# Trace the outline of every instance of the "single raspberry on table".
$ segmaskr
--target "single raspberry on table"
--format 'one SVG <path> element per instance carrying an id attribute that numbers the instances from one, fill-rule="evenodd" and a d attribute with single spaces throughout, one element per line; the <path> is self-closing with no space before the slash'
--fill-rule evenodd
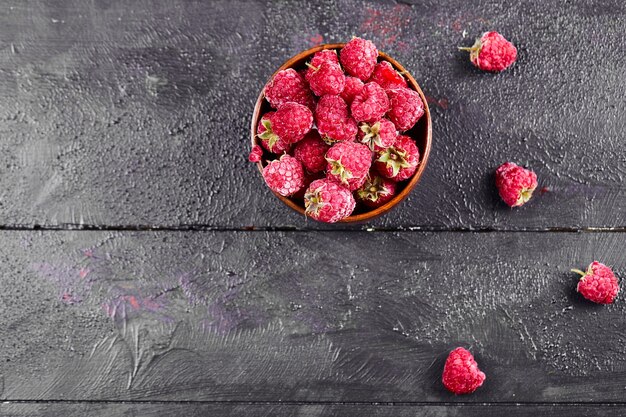
<path id="1" fill-rule="evenodd" d="M 387 119 L 380 119 L 380 120 L 370 124 L 365 123 L 361 124 L 358 137 L 360 142 L 368 145 L 371 150 L 376 151 L 380 151 L 391 146 L 395 143 L 397 137 L 397 133 L 395 125 Z"/>
<path id="2" fill-rule="evenodd" d="M 357 200 L 369 207 L 376 208 L 382 206 L 393 198 L 396 193 L 396 184 L 395 182 L 377 175 L 376 173 L 370 172 L 362 186 L 355 193 Z"/>
<path id="3" fill-rule="evenodd" d="M 322 63 L 327 62 L 339 65 L 339 59 L 336 51 L 332 49 L 329 49 L 316 52 L 311 60 L 307 65 L 307 69 L 305 71 L 305 78 L 308 83 L 311 76 L 314 72 L 314 68 L 319 68 Z"/>
<path id="4" fill-rule="evenodd" d="M 315 113 L 315 117 L 317 128 L 322 138 L 326 141 L 331 143 L 342 141 L 353 141 L 356 137 L 358 129 L 356 121 L 350 115 L 347 105 L 343 99 L 336 95 L 328 95 L 320 98 Z"/>
<path id="5" fill-rule="evenodd" d="M 301 140 L 311 130 L 313 123 L 313 115 L 309 108 L 300 104 L 292 102 L 287 102 L 280 106 L 278 110 L 271 116 L 269 127 L 265 126 L 268 132 L 270 130 L 286 143 L 292 144 Z"/>
<path id="6" fill-rule="evenodd" d="M 310 87 L 314 94 L 318 96 L 329 95 L 336 95 L 341 93 L 345 86 L 346 78 L 340 66 L 337 64 L 330 62 L 322 62 L 318 67 L 314 67 L 310 64 L 310 69 L 314 70 L 308 79 Z"/>
<path id="7" fill-rule="evenodd" d="M 351 104 L 353 101 L 355 96 L 361 92 L 365 84 L 358 78 L 349 76 L 346 79 L 344 90 L 341 92 L 340 96 L 347 104 Z"/>
<path id="8" fill-rule="evenodd" d="M 356 95 L 353 100 L 350 107 L 353 118 L 358 122 L 373 122 L 382 118 L 390 108 L 390 101 L 384 89 L 377 84 L 370 81 L 369 83 L 365 84 L 361 92 Z"/>
<path id="9" fill-rule="evenodd" d="M 358 189 L 364 182 L 371 166 L 372 157 L 372 153 L 368 147 L 362 144 L 351 142 L 339 142 L 331 147 L 326 154 L 326 160 L 328 164 L 326 169 L 328 178 L 334 180 L 348 188 L 351 191 Z"/>
<path id="10" fill-rule="evenodd" d="M 292 68 L 278 71 L 269 83 L 265 86 L 264 95 L 272 107 L 276 109 L 285 103 L 289 102 L 293 102 L 301 104 L 313 109 L 314 107 L 314 101 L 312 93 L 301 75 Z"/>
<path id="11" fill-rule="evenodd" d="M 403 132 L 412 128 L 424 113 L 424 105 L 418 93 L 408 88 L 400 87 L 387 90 L 387 94 L 390 102 L 390 109 L 387 115 L 391 121 L 395 124 L 398 131 Z"/>
<path id="12" fill-rule="evenodd" d="M 327 162 L 324 156 L 330 147 L 330 146 L 324 142 L 316 131 L 312 130 L 304 139 L 296 144 L 293 154 L 295 158 L 299 160 L 307 171 L 311 173 L 317 173 L 322 171 L 326 168 Z"/>
<path id="13" fill-rule="evenodd" d="M 378 55 L 378 51 L 376 47 L 371 41 L 355 37 L 346 44 L 340 51 L 340 62 L 347 73 L 364 81 L 369 79 L 377 62 Z"/>
<path id="14" fill-rule="evenodd" d="M 381 86 L 385 90 L 398 87 L 407 87 L 407 82 L 403 75 L 396 70 L 392 65 L 392 64 L 386 61 L 377 62 L 369 82 L 374 82 Z"/>
<path id="15" fill-rule="evenodd" d="M 619 291 L 619 286 L 618 281 L 611 268 L 599 262 L 595 261 L 588 266 L 586 272 L 576 269 L 571 270 L 581 275 L 580 279 L 577 286 L 577 291 L 585 298 L 595 303 L 604 304 L 609 304 L 613 303 Z"/>
<path id="16" fill-rule="evenodd" d="M 391 179 L 396 182 L 405 180 L 411 177 L 415 172 L 419 163 L 419 150 L 412 138 L 404 135 L 398 135 L 395 144 L 381 151 L 377 152 L 374 164 L 379 173 L 384 177 Z"/>
<path id="17" fill-rule="evenodd" d="M 306 215 L 316 220 L 329 223 L 334 223 L 347 217 L 353 212 L 356 203 L 352 194 L 348 189 L 329 179 L 326 178 L 313 181 L 308 188 L 304 196 L 305 210 Z"/>
<path id="18" fill-rule="evenodd" d="M 472 47 L 459 47 L 459 50 L 470 51 L 470 59 L 473 64 L 481 70 L 493 72 L 501 72 L 510 66 L 516 61 L 517 55 L 517 51 L 516 47 L 497 32 L 492 31 L 490 32 L 485 32 L 481 37 L 477 39 Z"/>
<path id="19" fill-rule="evenodd" d="M 251 162 L 255 163 L 261 161 L 263 153 L 263 149 L 258 145 L 254 145 L 249 155 L 248 160 Z"/>
<path id="20" fill-rule="evenodd" d="M 257 135 L 263 147 L 269 151 L 276 154 L 282 154 L 289 151 L 291 144 L 283 140 L 276 134 L 272 130 L 271 118 L 276 113 L 272 111 L 265 114 L 261 118 L 257 127 Z"/>
<path id="21" fill-rule="evenodd" d="M 454 394 L 468 394 L 473 392 L 482 385 L 487 376 L 478 368 L 478 365 L 473 356 L 469 351 L 461 347 L 459 347 L 450 352 L 443 369 L 442 381 L 445 387 Z"/>
<path id="22" fill-rule="evenodd" d="M 534 191 L 538 185 L 537 176 L 534 172 L 517 165 L 511 162 L 506 162 L 497 168 L 496 173 L 496 186 L 503 201 L 511 207 L 517 207 L 521 206 L 530 200 Z"/>
<path id="23" fill-rule="evenodd" d="M 269 162 L 264 168 L 262 174 L 267 185 L 275 192 L 283 196 L 289 196 L 299 191 L 304 185 L 304 170 L 301 163 L 295 158 L 286 154 L 279 159 Z"/>

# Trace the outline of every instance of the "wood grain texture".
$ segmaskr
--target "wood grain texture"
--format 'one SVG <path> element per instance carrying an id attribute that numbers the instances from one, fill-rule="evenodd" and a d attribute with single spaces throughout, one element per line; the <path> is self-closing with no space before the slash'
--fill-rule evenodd
<path id="1" fill-rule="evenodd" d="M 106 226 L 171 226 L 324 228 L 289 211 L 267 191 L 254 167 L 246 162 L 248 127 L 255 98 L 272 71 L 292 55 L 318 42 L 344 41 L 354 35 L 366 36 L 404 64 L 430 97 L 433 112 L 434 148 L 425 177 L 406 203 L 372 225 L 379 227 L 542 229 L 553 227 L 626 227 L 626 140 L 625 39 L 626 8 L 620 0 L 597 1 L 579 0 L 555 5 L 530 1 L 392 1 L 332 0 L 313 2 L 143 0 L 30 2 L 11 0 L 0 11 L 0 98 L 0 225 L 16 226 L 84 224 Z M 501 31 L 519 47 L 519 61 L 511 70 L 499 75 L 479 73 L 455 47 L 471 44 L 474 37 L 491 28 Z M 526 208 L 511 211 L 500 202 L 493 188 L 492 172 L 505 160 L 513 160 L 537 170 L 542 190 Z"/>
<path id="2" fill-rule="evenodd" d="M 621 295 L 614 306 L 599 306 L 588 303 L 575 293 L 576 276 L 568 271 L 597 258 L 614 267 L 618 276 L 626 276 L 624 233 L 463 233 L 205 232 L 3 232 L 0 249 L 0 317 L 0 370 L 4 400 L 141 400 L 391 402 L 623 402 L 626 383 L 626 306 Z M 471 396 L 455 397 L 444 390 L 439 380 L 447 352 L 458 345 L 469 347 L 488 376 L 484 386 Z"/>
<path id="3" fill-rule="evenodd" d="M 498 417 L 505 415 L 512 417 L 538 416 L 545 417 L 596 417 L 623 416 L 626 411 L 624 406 L 569 405 L 561 406 L 539 405 L 518 405 L 448 406 L 440 405 L 406 406 L 329 405 L 321 404 L 304 405 L 256 404 L 174 404 L 168 403 L 144 404 L 60 403 L 42 403 L 36 404 L 6 403 L 0 405 L 0 417 L 39 417 L 43 416 L 86 417 L 105 416 L 109 417 L 126 416 L 140 416 L 151 417 L 180 415 L 188 417 L 205 416 L 218 417 L 235 416 L 248 417 L 252 416 L 275 417 L 360 417 L 364 416 L 379 417 Z"/>

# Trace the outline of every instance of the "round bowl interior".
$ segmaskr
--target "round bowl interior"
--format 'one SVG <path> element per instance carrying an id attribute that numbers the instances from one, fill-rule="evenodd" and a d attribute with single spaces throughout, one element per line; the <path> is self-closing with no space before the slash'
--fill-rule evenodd
<path id="1" fill-rule="evenodd" d="M 369 221 L 385 214 L 407 197 L 411 191 L 419 181 L 425 169 L 430 152 L 432 137 L 431 116 L 426 98 L 415 79 L 409 74 L 401 64 L 383 52 L 379 52 L 379 60 L 384 60 L 389 62 L 400 72 L 404 75 L 410 88 L 418 92 L 424 104 L 424 114 L 412 129 L 404 133 L 414 139 L 420 151 L 420 163 L 414 175 L 407 181 L 399 183 L 400 187 L 397 195 L 392 199 L 382 206 L 374 209 L 366 210 L 367 208 L 358 206 L 352 215 L 340 221 L 342 223 L 360 223 Z M 326 49 L 341 49 L 345 44 L 340 42 L 335 44 L 323 44 L 304 51 L 286 61 L 272 76 L 277 72 L 289 68 L 299 70 L 305 68 L 306 64 L 316 52 Z M 251 138 L 252 146 L 257 144 L 256 131 L 260 117 L 272 109 L 265 98 L 263 88 L 256 102 L 253 115 L 251 129 Z M 304 204 L 302 200 L 298 200 L 275 193 L 278 198 L 295 211 L 305 215 Z M 263 159 L 257 165 L 261 173 L 266 160 L 266 152 Z"/>

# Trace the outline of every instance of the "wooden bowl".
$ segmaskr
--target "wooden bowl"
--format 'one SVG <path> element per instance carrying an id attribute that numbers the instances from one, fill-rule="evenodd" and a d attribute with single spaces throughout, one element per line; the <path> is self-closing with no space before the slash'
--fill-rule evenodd
<path id="1" fill-rule="evenodd" d="M 409 179 L 398 184 L 400 188 L 397 195 L 381 207 L 369 210 L 365 207 L 358 205 L 353 214 L 341 220 L 340 223 L 361 223 L 370 221 L 386 213 L 406 198 L 419 181 L 425 170 L 427 161 L 431 150 L 432 137 L 431 116 L 426 98 L 418 84 L 402 65 L 385 53 L 379 51 L 379 60 L 384 60 L 390 62 L 394 68 L 403 74 L 407 80 L 409 87 L 418 92 L 424 105 L 424 114 L 412 129 L 404 133 L 414 139 L 420 151 L 420 163 L 414 175 Z M 290 68 L 298 70 L 305 68 L 306 62 L 310 60 L 315 53 L 321 50 L 328 49 L 340 50 L 346 43 L 337 43 L 335 44 L 325 44 L 314 47 L 298 54 L 285 62 L 272 76 L 279 71 Z M 272 110 L 264 95 L 264 90 L 262 90 L 256 102 L 253 115 L 251 129 L 251 138 L 252 146 L 258 144 L 256 131 L 260 117 L 267 112 Z M 305 210 L 303 202 L 274 193 L 282 202 L 300 214 L 305 215 Z M 261 174 L 265 163 L 265 158 L 257 164 Z"/>

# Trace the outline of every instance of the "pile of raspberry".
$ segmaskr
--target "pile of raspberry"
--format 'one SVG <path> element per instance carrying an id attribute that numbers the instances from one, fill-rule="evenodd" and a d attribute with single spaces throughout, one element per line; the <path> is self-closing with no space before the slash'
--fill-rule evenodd
<path id="1" fill-rule="evenodd" d="M 350 216 L 357 207 L 363 210 L 379 207 L 390 201 L 402 187 L 400 183 L 412 177 L 418 167 L 420 156 L 416 142 L 405 133 L 413 128 L 424 113 L 424 105 L 418 93 L 408 87 L 406 79 L 388 61 L 380 60 L 377 48 L 371 41 L 353 37 L 340 51 L 329 49 L 317 52 L 304 68 L 280 70 L 265 87 L 264 94 L 273 110 L 263 114 L 257 128 L 257 144 L 248 156 L 251 162 L 268 161 L 262 172 L 265 182 L 275 193 L 304 201 L 306 215 L 318 221 L 333 223 Z"/>

